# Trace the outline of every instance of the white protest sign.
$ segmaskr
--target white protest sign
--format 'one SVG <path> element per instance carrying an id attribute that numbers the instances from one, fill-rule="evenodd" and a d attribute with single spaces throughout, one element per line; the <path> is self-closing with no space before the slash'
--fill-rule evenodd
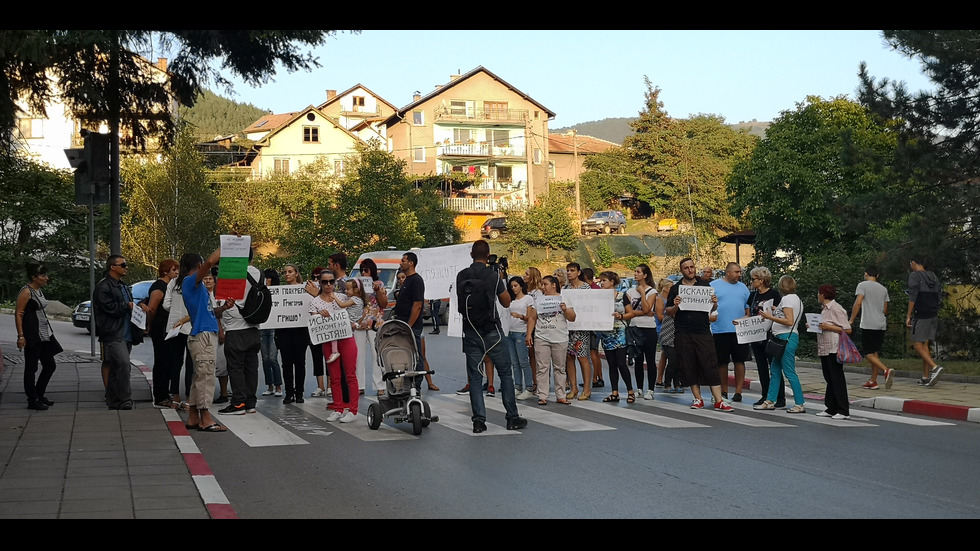
<path id="1" fill-rule="evenodd" d="M 807 328 L 807 332 L 820 334 L 823 331 L 818 327 L 822 322 L 822 314 L 815 314 L 805 313 Z"/>
<path id="2" fill-rule="evenodd" d="M 310 315 L 308 323 L 308 329 L 312 345 L 353 337 L 353 332 L 349 316 L 345 310 L 331 311 L 329 317 L 318 315 Z"/>
<path id="3" fill-rule="evenodd" d="M 740 344 L 765 341 L 772 324 L 771 320 L 765 319 L 760 316 L 752 316 L 735 320 L 735 325 L 737 341 Z"/>
<path id="4" fill-rule="evenodd" d="M 562 295 L 539 295 L 535 301 L 535 309 L 538 314 L 552 314 L 560 311 L 560 305 L 562 301 Z"/>
<path id="5" fill-rule="evenodd" d="M 271 329 L 297 327 L 308 327 L 309 315 L 309 304 L 312 298 L 305 290 L 305 284 L 297 284 L 293 285 L 281 285 L 268 287 L 272 297 L 272 308 L 267 322 L 260 325 L 260 329 Z"/>
<path id="6" fill-rule="evenodd" d="M 146 328 L 146 312 L 141 309 L 138 304 L 134 304 L 131 317 L 131 322 L 135 325 L 140 329 L 145 330 Z"/>
<path id="7" fill-rule="evenodd" d="M 582 331 L 611 331 L 613 327 L 613 321 L 615 290 L 611 289 L 596 290 L 592 289 L 562 289 L 562 296 L 567 307 L 574 308 L 576 318 L 574 322 L 568 321 L 568 329 Z"/>
<path id="8" fill-rule="evenodd" d="M 498 300 L 495 304 L 498 315 L 501 322 L 501 328 L 504 336 L 508 335 L 511 329 L 512 322 L 514 319 L 511 315 L 509 309 L 502 306 Z"/>
<path id="9" fill-rule="evenodd" d="M 448 319 L 447 335 L 453 337 L 462 337 L 463 324 L 464 322 L 462 316 L 458 310 L 458 300 L 455 292 L 451 292 L 450 295 Z"/>
<path id="10" fill-rule="evenodd" d="M 440 299 L 449 297 L 456 282 L 456 278 L 458 273 L 473 263 L 470 253 L 473 244 L 460 244 L 447 246 L 427 248 L 410 251 L 416 254 L 418 258 L 418 264 L 415 269 L 423 279 L 425 286 L 424 299 L 429 300 Z"/>
<path id="11" fill-rule="evenodd" d="M 678 284 L 678 295 L 681 299 L 679 309 L 685 311 L 695 311 L 710 312 L 713 308 L 712 299 L 715 290 L 709 286 L 684 285 Z"/>
<path id="12" fill-rule="evenodd" d="M 374 293 L 373 279 L 370 277 L 358 277 L 358 278 L 366 296 L 369 295 L 373 295 Z"/>

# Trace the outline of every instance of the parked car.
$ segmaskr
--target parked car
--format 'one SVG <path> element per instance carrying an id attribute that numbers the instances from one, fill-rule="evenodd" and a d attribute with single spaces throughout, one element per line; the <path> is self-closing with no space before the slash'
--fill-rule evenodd
<path id="1" fill-rule="evenodd" d="M 507 232 L 507 228 L 506 217 L 493 217 L 485 221 L 481 228 L 481 236 L 484 238 L 494 239 L 498 238 L 503 234 Z"/>
<path id="2" fill-rule="evenodd" d="M 621 234 L 626 234 L 626 217 L 621 211 L 615 210 L 607 210 L 593 213 L 592 215 L 581 223 L 581 231 L 582 235 L 587 235 L 591 232 L 609 234 L 615 232 Z"/>
<path id="3" fill-rule="evenodd" d="M 91 301 L 84 301 L 75 308 L 71 315 L 73 326 L 88 330 L 90 329 L 91 309 Z M 138 303 L 148 298 L 150 288 L 156 280 L 145 280 L 136 283 L 130 286 L 130 290 L 134 300 L 134 303 Z"/>

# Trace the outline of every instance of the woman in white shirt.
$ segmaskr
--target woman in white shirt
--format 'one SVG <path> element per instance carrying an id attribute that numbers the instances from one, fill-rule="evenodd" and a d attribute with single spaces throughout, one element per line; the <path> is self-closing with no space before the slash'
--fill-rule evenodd
<path id="1" fill-rule="evenodd" d="M 509 327 L 508 332 L 503 341 L 510 353 L 516 395 L 516 399 L 523 400 L 529 399 L 535 396 L 530 390 L 534 385 L 534 378 L 530 363 L 527 342 L 528 319 L 533 316 L 534 306 L 534 298 L 527 293 L 527 287 L 523 277 L 515 276 L 509 279 L 509 292 L 511 296 L 511 301 L 508 311 L 510 315 L 508 320 Z"/>
<path id="2" fill-rule="evenodd" d="M 802 303 L 796 292 L 796 281 L 791 276 L 785 275 L 779 279 L 778 288 L 782 297 L 779 305 L 771 314 L 761 310 L 760 315 L 764 318 L 772 321 L 772 336 L 786 341 L 786 346 L 780 358 L 772 358 L 770 366 L 770 382 L 765 402 L 752 408 L 759 410 L 774 410 L 781 376 L 785 376 L 791 387 L 795 404 L 792 408 L 787 408 L 787 413 L 805 413 L 805 401 L 800 381 L 795 369 L 795 353 L 798 347 L 799 337 L 797 326 L 797 321 L 802 314 Z"/>
<path id="3" fill-rule="evenodd" d="M 657 360 L 656 355 L 658 336 L 656 315 L 658 308 L 663 313 L 663 302 L 656 299 L 658 295 L 650 268 L 645 264 L 639 264 L 635 270 L 637 285 L 627 291 L 628 303 L 625 308 L 624 319 L 629 321 L 629 326 L 626 330 L 631 332 L 631 338 L 640 344 L 641 356 L 634 359 L 634 369 L 637 393 L 643 393 L 644 379 L 644 363 L 647 367 L 649 386 L 643 398 L 650 400 L 654 399 L 654 388 L 657 377 Z"/>
<path id="4" fill-rule="evenodd" d="M 542 284 L 544 294 L 537 299 L 528 323 L 525 342 L 529 345 L 533 334 L 536 356 L 536 393 L 539 399 L 537 405 L 546 405 L 550 384 L 549 370 L 553 367 L 556 398 L 558 403 L 568 405 L 572 403 L 566 398 L 565 388 L 566 384 L 566 351 L 568 343 L 568 333 L 567 322 L 576 320 L 574 309 L 567 306 L 561 299 L 558 279 L 553 276 L 544 276 Z M 558 304 L 557 309 L 553 308 L 554 303 Z"/>

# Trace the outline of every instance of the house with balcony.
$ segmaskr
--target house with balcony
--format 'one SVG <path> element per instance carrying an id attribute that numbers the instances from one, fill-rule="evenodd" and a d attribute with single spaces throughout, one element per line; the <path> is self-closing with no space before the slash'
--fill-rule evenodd
<path id="1" fill-rule="evenodd" d="M 332 169 L 335 175 L 342 175 L 345 157 L 355 152 L 356 146 L 367 143 L 333 118 L 311 105 L 301 111 L 280 115 L 265 115 L 245 130 L 250 139 L 256 139 L 254 156 L 247 159 L 247 168 L 253 177 L 267 176 L 271 173 L 293 173 L 305 164 L 324 159 Z"/>
<path id="2" fill-rule="evenodd" d="M 319 105 L 317 109 L 327 116 L 337 120 L 339 124 L 359 137 L 366 142 L 376 139 L 383 145 L 387 142 L 385 121 L 396 112 L 397 108 L 361 84 L 357 84 L 347 90 L 338 94 L 335 90 L 327 90 L 327 101 Z"/>
<path id="3" fill-rule="evenodd" d="M 406 161 L 408 175 L 454 174 L 471 182 L 467 188 L 446 199 L 448 206 L 474 220 L 466 220 L 461 226 L 480 224 L 489 214 L 498 213 L 508 208 L 520 208 L 539 195 L 548 192 L 548 123 L 556 114 L 481 65 L 465 74 L 450 75 L 450 81 L 425 95 L 416 92 L 411 103 L 399 109 L 385 121 L 388 150 Z"/>

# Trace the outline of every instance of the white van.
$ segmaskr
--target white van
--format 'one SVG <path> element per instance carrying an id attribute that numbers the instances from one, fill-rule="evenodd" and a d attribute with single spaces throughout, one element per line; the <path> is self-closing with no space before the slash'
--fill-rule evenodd
<path id="1" fill-rule="evenodd" d="M 394 291 L 397 280 L 397 273 L 400 268 L 400 262 L 403 255 L 409 251 L 399 250 L 364 252 L 358 259 L 350 273 L 360 276 L 360 265 L 362 260 L 368 258 L 372 259 L 378 267 L 378 274 L 388 293 L 388 305 L 384 315 L 385 319 L 390 318 L 392 310 L 395 304 Z M 449 299 L 445 298 L 440 308 L 440 323 L 443 327 L 448 325 L 449 309 Z M 430 318 L 429 310 L 429 301 L 425 300 L 423 304 L 423 322 Z"/>

